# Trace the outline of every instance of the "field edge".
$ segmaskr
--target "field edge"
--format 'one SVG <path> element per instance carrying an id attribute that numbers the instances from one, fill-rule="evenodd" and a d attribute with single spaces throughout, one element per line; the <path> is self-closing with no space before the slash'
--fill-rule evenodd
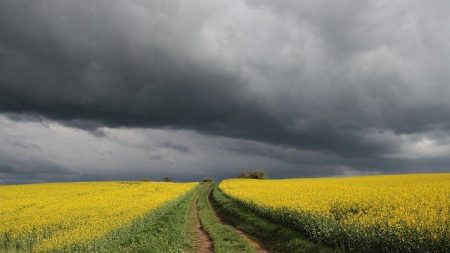
<path id="1" fill-rule="evenodd" d="M 223 220 L 228 223 L 245 232 L 256 239 L 267 249 L 271 252 L 298 252 L 311 253 L 315 252 L 322 253 L 341 252 L 336 249 L 332 249 L 327 246 L 309 241 L 299 233 L 291 229 L 268 220 L 262 217 L 248 209 L 239 202 L 230 197 L 221 191 L 217 183 L 214 187 L 211 194 L 211 201 L 214 207 L 219 213 Z"/>

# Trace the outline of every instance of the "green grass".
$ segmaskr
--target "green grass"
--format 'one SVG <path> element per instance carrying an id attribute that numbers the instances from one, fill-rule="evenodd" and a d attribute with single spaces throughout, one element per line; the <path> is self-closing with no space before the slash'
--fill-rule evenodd
<path id="1" fill-rule="evenodd" d="M 262 242 L 265 248 L 272 252 L 322 252 L 340 252 L 337 250 L 331 249 L 323 245 L 311 242 L 306 239 L 299 233 L 281 225 L 272 222 L 255 214 L 236 201 L 230 198 L 220 191 L 217 186 L 213 189 L 212 198 L 215 208 L 220 210 L 221 214 L 225 221 L 242 230 L 248 234 L 258 239 Z"/>
<path id="2" fill-rule="evenodd" d="M 199 214 L 202 225 L 207 233 L 213 241 L 214 253 L 233 253 L 256 252 L 254 248 L 231 226 L 221 223 L 219 219 L 216 215 L 210 204 L 208 199 L 210 191 L 211 191 L 214 185 L 213 183 L 201 183 L 200 188 L 198 200 Z"/>
<path id="3" fill-rule="evenodd" d="M 138 253 L 143 252 L 161 253 L 184 252 L 194 252 L 196 247 L 192 242 L 198 240 L 194 228 L 193 210 L 199 187 L 197 187 L 175 200 L 165 204 L 159 208 L 148 213 L 142 218 L 134 221 L 131 225 L 121 228 L 110 233 L 106 236 L 96 240 L 86 245 L 76 245 L 59 252 L 122 252 L 120 253 L 134 252 Z"/>

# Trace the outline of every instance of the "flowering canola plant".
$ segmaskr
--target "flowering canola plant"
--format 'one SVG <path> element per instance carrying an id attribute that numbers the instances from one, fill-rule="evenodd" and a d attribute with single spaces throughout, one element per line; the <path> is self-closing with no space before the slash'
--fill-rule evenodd
<path id="1" fill-rule="evenodd" d="M 225 180 L 219 186 L 224 193 L 270 218 L 291 225 L 315 240 L 342 247 L 348 250 L 354 249 L 393 251 L 443 251 L 450 250 L 450 174 L 412 174 L 408 175 L 392 175 L 334 178 L 267 180 L 237 179 Z"/>
<path id="2" fill-rule="evenodd" d="M 165 202 L 172 200 L 185 193 L 197 185 L 197 183 L 170 183 L 148 182 L 81 182 L 79 183 L 60 183 L 24 185 L 0 186 L 0 239 L 3 243 L 13 241 L 17 244 L 31 244 L 33 252 L 54 251 L 78 243 L 85 243 L 105 235 L 115 229 L 128 224 L 133 220 L 156 208 Z"/>

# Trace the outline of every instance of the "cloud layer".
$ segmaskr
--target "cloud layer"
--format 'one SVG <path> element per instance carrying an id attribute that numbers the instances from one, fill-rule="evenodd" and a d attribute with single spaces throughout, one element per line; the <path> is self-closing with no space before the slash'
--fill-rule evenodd
<path id="1" fill-rule="evenodd" d="M 278 154 L 276 150 L 312 153 L 329 158 L 313 163 L 322 168 L 350 168 L 363 171 L 378 166 L 390 172 L 394 168 L 440 166 L 444 163 L 438 158 L 450 154 L 448 147 L 450 120 L 450 74 L 448 70 L 450 55 L 450 15 L 450 2 L 437 0 L 425 3 L 417 0 L 377 1 L 345 0 L 338 3 L 329 0 L 311 1 L 247 1 L 99 0 L 87 2 L 70 0 L 2 0 L 0 4 L 0 111 L 16 119 L 36 115 L 64 125 L 91 131 L 97 137 L 107 137 L 101 129 L 134 128 L 164 129 L 168 132 L 181 130 L 208 138 L 225 138 L 268 145 L 280 161 L 287 158 L 291 170 L 299 172 L 306 170 L 296 158 Z M 187 145 L 167 142 L 160 145 L 182 155 L 191 155 L 192 151 Z M 249 153 L 273 157 L 266 149 L 250 150 L 243 144 L 230 149 L 246 149 Z M 12 171 L 11 166 L 5 166 L 1 171 Z M 41 167 L 55 167 L 44 163 Z M 333 169 L 329 174 L 340 174 Z"/>
<path id="2" fill-rule="evenodd" d="M 318 152 L 285 147 L 261 142 L 230 138 L 203 135 L 193 131 L 182 130 L 111 128 L 103 127 L 99 129 L 100 134 L 62 125 L 58 122 L 34 118 L 14 120 L 10 117 L 0 116 L 0 183 L 16 183 L 58 181 L 102 180 L 134 180 L 145 177 L 157 180 L 169 175 L 177 180 L 198 180 L 204 177 L 214 177 L 218 179 L 237 175 L 242 168 L 265 168 L 271 177 L 310 177 L 323 176 L 434 171 L 448 171 L 450 143 L 450 138 L 441 134 L 425 138 L 421 136 L 413 136 L 393 137 L 393 134 L 386 134 L 401 144 L 402 148 L 398 151 L 380 159 L 361 157 L 352 158 Z"/>

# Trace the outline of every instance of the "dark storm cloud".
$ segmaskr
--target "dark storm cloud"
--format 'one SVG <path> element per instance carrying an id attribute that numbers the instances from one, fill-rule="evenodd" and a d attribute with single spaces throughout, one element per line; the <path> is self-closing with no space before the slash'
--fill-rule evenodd
<path id="1" fill-rule="evenodd" d="M 99 127 L 141 127 L 195 130 L 210 135 L 240 138 L 335 155 L 340 159 L 362 157 L 369 160 L 401 149 L 398 139 L 385 138 L 384 132 L 389 131 L 396 135 L 448 131 L 450 127 L 449 83 L 450 35 L 448 30 L 450 5 L 444 0 L 425 5 L 419 1 L 343 1 L 337 4 L 333 1 L 184 1 L 99 0 L 90 2 L 69 0 L 1 0 L 0 5 L 0 111 L 45 116 L 67 125 L 91 131 L 95 136 L 107 136 Z M 189 154 L 189 148 L 170 144 L 165 146 Z M 357 165 L 369 165 L 367 161 Z"/>
<path id="2" fill-rule="evenodd" d="M 174 143 L 168 142 L 164 142 L 166 143 L 161 144 L 161 147 L 176 150 L 183 153 L 189 153 L 189 151 L 190 151 L 188 146 L 181 144 Z"/>
<path id="3" fill-rule="evenodd" d="M 12 157 L 5 157 L 3 154 L 0 158 L 0 184 L 5 184 L 22 183 L 29 182 L 27 183 L 37 182 L 57 180 L 61 180 L 65 178 L 68 180 L 73 179 L 71 180 L 77 179 L 79 175 L 75 172 L 71 170 L 41 159 L 31 160 L 19 160 Z"/>
<path id="4" fill-rule="evenodd" d="M 377 158 L 357 156 L 348 157 L 321 151 L 313 151 L 249 140 L 204 135 L 194 131 L 166 129 L 118 128 L 100 128 L 104 136 L 94 135 L 90 132 L 71 127 L 51 120 L 40 121 L 36 119 L 20 120 L 11 116 L 7 117 L 0 114 L 0 184 L 58 181 L 125 180 L 134 180 L 144 177 L 157 180 L 169 175 L 177 181 L 199 180 L 205 177 L 213 177 L 219 180 L 237 175 L 241 169 L 264 168 L 272 178 L 295 177 L 308 177 L 346 175 L 440 171 L 449 171 L 450 136 L 444 132 L 398 136 L 389 131 L 375 134 L 378 140 L 382 134 L 385 143 L 397 143 L 396 151 Z"/>

